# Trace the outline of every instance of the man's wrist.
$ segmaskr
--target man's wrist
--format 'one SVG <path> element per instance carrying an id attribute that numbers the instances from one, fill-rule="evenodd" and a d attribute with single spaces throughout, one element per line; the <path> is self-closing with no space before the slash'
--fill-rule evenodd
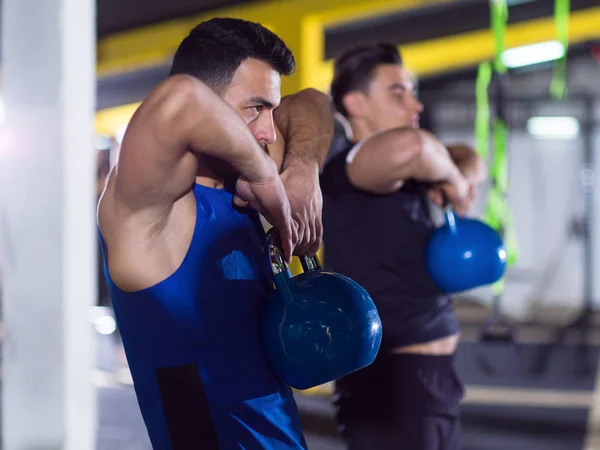
<path id="1" fill-rule="evenodd" d="M 315 159 L 308 157 L 296 157 L 291 155 L 287 155 L 283 162 L 282 172 L 288 171 L 301 172 L 311 174 L 318 176 L 319 170 L 319 163 Z"/>
<path id="2" fill-rule="evenodd" d="M 454 165 L 452 173 L 449 180 L 451 184 L 457 187 L 458 193 L 468 189 L 468 181 L 461 171 L 459 167 L 455 166 Z"/>
<path id="3" fill-rule="evenodd" d="M 267 182 L 271 180 L 278 175 L 276 163 L 264 152 L 262 152 L 256 154 L 253 162 L 250 176 L 246 177 L 251 184 L 259 184 Z"/>

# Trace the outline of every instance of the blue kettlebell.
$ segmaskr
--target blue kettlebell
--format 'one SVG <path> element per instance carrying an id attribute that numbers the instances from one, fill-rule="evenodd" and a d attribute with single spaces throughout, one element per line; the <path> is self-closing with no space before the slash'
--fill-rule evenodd
<path id="1" fill-rule="evenodd" d="M 274 278 L 275 290 L 268 301 L 262 314 L 260 327 L 262 346 L 270 367 L 279 378 L 294 389 L 305 390 L 332 381 L 371 364 L 379 351 L 382 335 L 382 325 L 375 305 L 367 291 L 351 279 L 340 274 L 322 271 L 317 258 L 303 257 L 301 261 L 304 272 L 293 277 L 283 258 L 278 234 L 272 227 L 266 235 L 266 247 Z"/>
<path id="2" fill-rule="evenodd" d="M 446 198 L 444 203 L 446 223 L 434 231 L 429 238 L 426 249 L 426 265 L 431 277 L 441 290 L 447 293 L 455 293 L 494 283 L 503 276 L 506 266 L 506 253 L 503 242 L 499 234 L 492 228 L 481 221 L 469 218 L 456 217 Z"/>

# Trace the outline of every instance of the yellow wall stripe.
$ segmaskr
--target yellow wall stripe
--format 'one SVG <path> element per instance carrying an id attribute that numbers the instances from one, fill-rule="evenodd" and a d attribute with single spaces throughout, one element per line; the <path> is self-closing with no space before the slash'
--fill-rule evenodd
<path id="1" fill-rule="evenodd" d="M 105 135 L 113 137 L 117 131 L 122 127 L 127 125 L 140 103 L 136 103 L 116 107 L 108 108 L 97 112 L 95 120 L 95 129 L 97 134 Z"/>
<path id="2" fill-rule="evenodd" d="M 314 87 L 326 92 L 332 77 L 332 61 L 324 61 L 324 28 L 340 21 L 356 20 L 357 14 L 361 17 L 386 13 L 401 8 L 410 8 L 432 3 L 425 0 L 405 0 L 399 8 L 397 0 L 387 1 L 352 0 L 351 5 L 345 0 L 290 0 L 286 2 L 269 2 L 261 3 L 263 9 L 253 10 L 247 6 L 213 12 L 208 15 L 156 25 L 123 33 L 107 38 L 99 44 L 100 73 L 108 73 L 113 71 L 132 70 L 137 66 L 163 63 L 169 58 L 182 38 L 194 24 L 209 17 L 226 15 L 268 22 L 268 27 L 282 36 L 296 55 L 298 63 L 298 72 L 282 89 L 284 94 L 306 87 Z M 493 37 L 489 29 L 414 43 L 400 46 L 407 67 L 418 76 L 423 76 L 466 68 L 492 58 L 494 47 Z M 507 29 L 506 42 L 508 48 L 555 39 L 554 18 L 548 17 L 510 25 Z M 570 16 L 569 38 L 571 45 L 600 38 L 600 7 L 574 12 Z M 111 134 L 117 128 L 128 121 L 138 105 L 134 104 L 98 112 L 96 129 L 100 133 Z M 305 5 L 298 11 L 312 11 L 299 18 L 294 6 Z M 256 16 L 267 8 L 272 15 L 260 19 Z"/>
<path id="3" fill-rule="evenodd" d="M 136 68 L 168 61 L 182 39 L 198 23 L 213 17 L 236 17 L 263 23 L 270 23 L 296 54 L 300 51 L 289 41 L 294 39 L 292 35 L 299 29 L 301 19 L 308 15 L 321 14 L 320 20 L 327 24 L 335 23 L 421 7 L 453 2 L 453 0 L 288 0 L 272 0 L 220 9 L 182 19 L 172 20 L 115 34 L 102 39 L 98 44 L 98 75 L 102 76 L 120 71 L 130 71 Z"/>
<path id="4" fill-rule="evenodd" d="M 492 59 L 494 52 L 494 41 L 490 30 L 480 30 L 458 35 L 434 39 L 400 46 L 406 66 L 418 76 L 424 76 L 466 68 L 476 65 L 482 61 Z M 506 39 L 507 48 L 515 47 L 555 39 L 554 18 L 542 18 L 507 26 Z M 576 12 L 571 15 L 569 30 L 569 40 L 571 44 L 582 43 L 600 37 L 600 7 Z M 317 55 L 312 62 L 310 79 L 307 85 L 327 92 L 333 73 L 333 61 L 319 62 L 324 58 Z"/>

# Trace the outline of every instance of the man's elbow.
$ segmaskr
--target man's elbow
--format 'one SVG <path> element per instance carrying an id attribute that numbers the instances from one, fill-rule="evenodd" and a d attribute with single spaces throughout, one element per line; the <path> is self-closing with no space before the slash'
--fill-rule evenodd
<path id="1" fill-rule="evenodd" d="M 333 113 L 332 105 L 329 97 L 324 93 L 314 88 L 306 88 L 298 92 L 285 98 L 282 102 L 297 103 L 303 107 L 312 107 L 318 109 L 322 113 L 332 117 Z"/>
<path id="2" fill-rule="evenodd" d="M 314 88 L 306 88 L 297 92 L 294 96 L 300 97 L 304 97 L 314 102 L 319 102 L 329 104 L 330 102 L 329 98 L 326 94 L 319 90 Z"/>
<path id="3" fill-rule="evenodd" d="M 160 84 L 156 91 L 156 97 L 163 98 L 180 102 L 184 99 L 200 96 L 206 90 L 210 88 L 199 80 L 191 76 L 183 74 L 177 74 L 169 77 Z"/>
<path id="4" fill-rule="evenodd" d="M 157 93 L 157 98 L 154 104 L 156 115 L 160 116 L 162 122 L 171 126 L 184 126 L 188 125 L 193 126 L 204 118 L 212 114 L 216 108 L 216 102 L 220 100 L 215 93 L 205 84 L 199 80 L 190 76 L 180 74 L 169 77 L 159 89 Z"/>

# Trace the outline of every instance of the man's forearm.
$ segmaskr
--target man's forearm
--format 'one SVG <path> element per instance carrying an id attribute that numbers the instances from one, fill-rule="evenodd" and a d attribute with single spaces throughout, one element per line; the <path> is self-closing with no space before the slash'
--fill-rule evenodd
<path id="1" fill-rule="evenodd" d="M 275 112 L 275 121 L 286 142 L 285 151 L 283 159 L 283 170 L 293 165 L 300 164 L 321 168 L 326 158 L 333 133 L 333 115 L 330 101 L 326 95 L 314 89 L 305 89 L 293 95 L 284 98 L 280 106 Z"/>

